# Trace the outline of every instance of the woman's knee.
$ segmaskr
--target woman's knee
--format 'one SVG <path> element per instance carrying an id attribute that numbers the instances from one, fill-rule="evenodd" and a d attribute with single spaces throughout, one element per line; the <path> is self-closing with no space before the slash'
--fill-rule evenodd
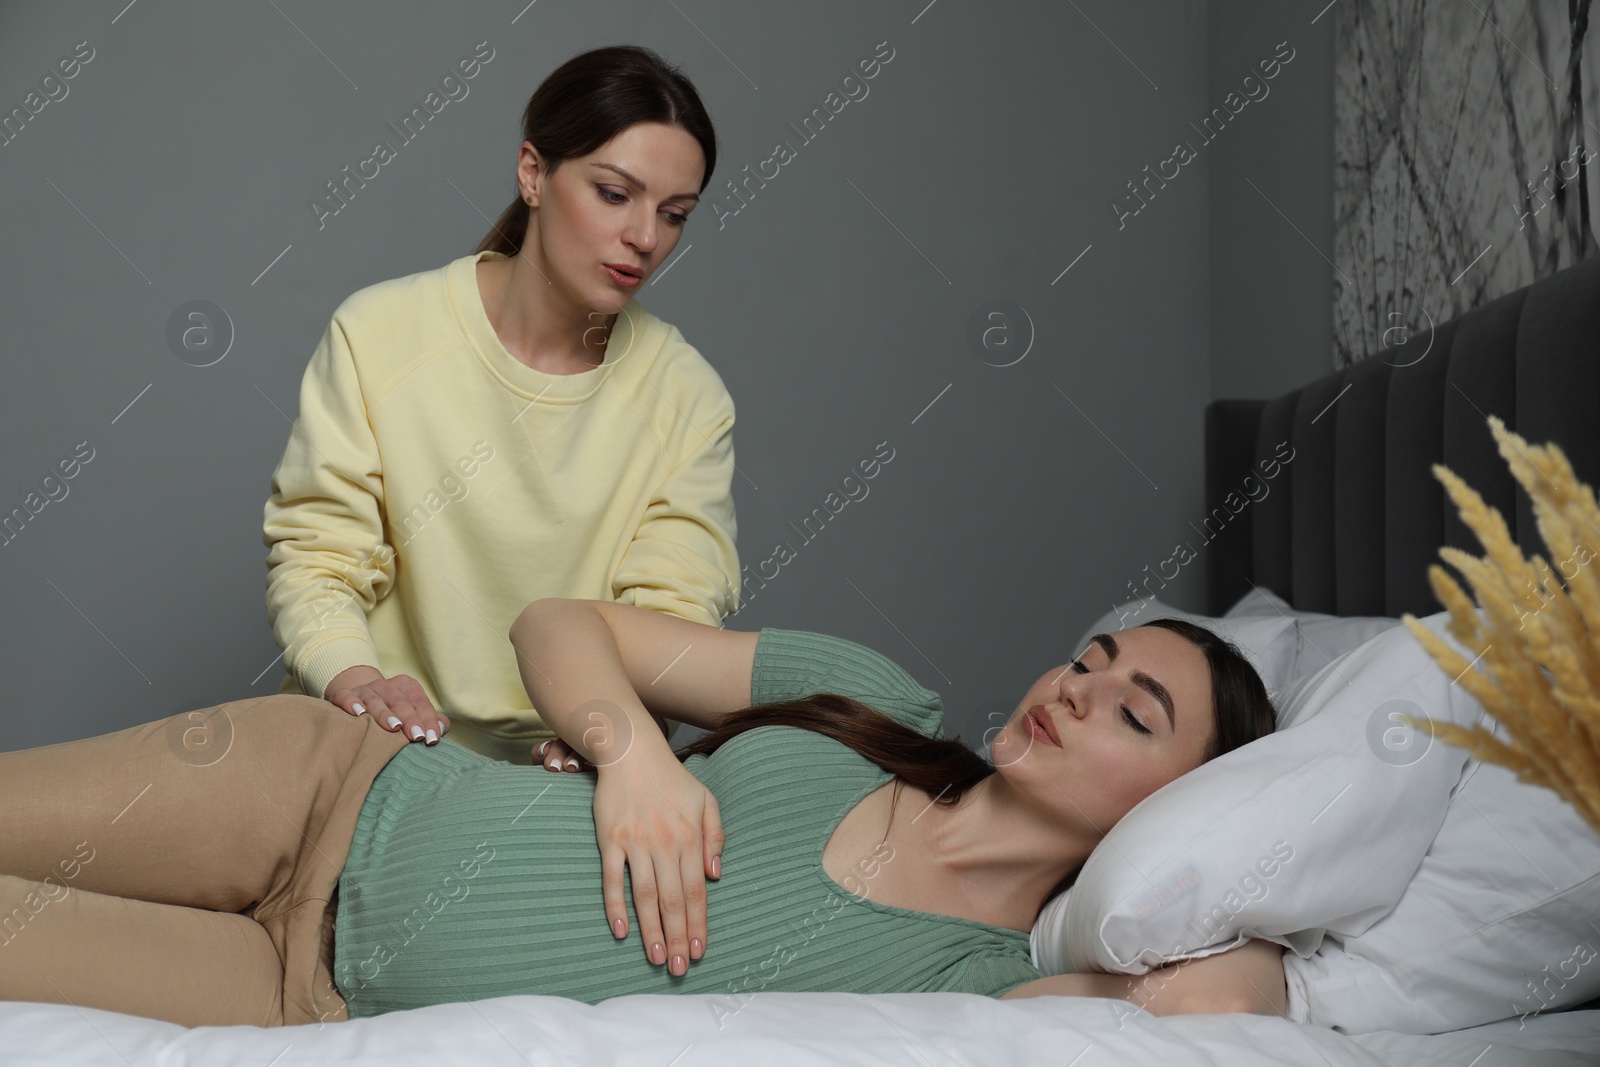
<path id="1" fill-rule="evenodd" d="M 0 930 L 0 999 L 73 1004 L 169 1021 L 184 1025 L 280 1025 L 283 1020 L 283 972 L 279 954 L 266 930 L 246 916 L 130 899 L 75 888 L 62 892 L 44 884 L 0 874 Z"/>

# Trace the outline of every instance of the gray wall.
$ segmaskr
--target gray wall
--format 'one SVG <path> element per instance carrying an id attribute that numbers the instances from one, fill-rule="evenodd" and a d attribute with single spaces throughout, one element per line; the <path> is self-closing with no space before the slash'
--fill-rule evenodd
<path id="1" fill-rule="evenodd" d="M 1217 0 L 1209 5 L 1210 100 L 1219 101 L 1285 40 L 1296 54 L 1272 82 L 1264 100 L 1248 103 L 1212 146 L 1210 202 L 1211 387 L 1214 398 L 1273 397 L 1333 371 L 1333 146 L 1333 58 L 1335 14 L 1327 0 Z"/>
<path id="2" fill-rule="evenodd" d="M 742 561 L 757 561 L 786 539 L 799 553 L 728 625 L 832 631 L 881 649 L 946 697 L 950 727 L 979 744 L 1038 673 L 1076 653 L 1070 642 L 1163 558 L 1202 510 L 1201 430 L 1208 395 L 1269 395 L 1327 368 L 1327 269 L 1240 178 L 1249 175 L 1312 239 L 1327 248 L 1331 19 L 1308 25 L 1321 3 L 854 4 L 843 0 L 758 9 L 737 1 L 572 3 L 339 4 L 281 0 L 275 5 L 65 3 L 0 6 L 0 112 L 16 107 L 83 40 L 95 55 L 0 153 L 5 285 L 0 290 L 0 497 L 8 508 L 82 441 L 95 457 L 0 553 L 0 674 L 6 681 L 5 749 L 60 742 L 275 689 L 281 673 L 263 607 L 262 507 L 295 410 L 299 377 L 334 307 L 354 289 L 466 255 L 511 194 L 519 112 L 540 79 L 569 54 L 605 43 L 645 43 L 685 67 L 717 120 L 723 155 L 711 189 L 762 158 L 881 40 L 896 54 L 856 101 L 724 227 L 698 211 L 683 240 L 692 250 L 639 297 L 717 366 L 738 404 L 736 501 Z M 320 231 L 306 203 L 480 40 L 496 50 L 470 89 Z M 1272 88 L 1137 215 L 1119 221 L 1110 204 L 1286 36 L 1299 51 Z M 196 298 L 220 305 L 236 333 L 227 357 L 206 368 L 180 362 L 165 336 L 173 310 Z M 870 489 L 807 545 L 792 529 L 881 440 L 896 450 Z M 969 321 L 995 299 L 1024 309 L 1034 338 L 1023 360 L 969 345 Z M 1161 595 L 1191 610 L 1202 605 L 1203 565 L 1196 560 Z"/>

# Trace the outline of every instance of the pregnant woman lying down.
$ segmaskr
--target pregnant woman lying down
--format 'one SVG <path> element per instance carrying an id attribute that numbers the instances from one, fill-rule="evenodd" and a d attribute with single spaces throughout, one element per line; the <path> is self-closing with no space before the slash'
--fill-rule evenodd
<path id="1" fill-rule="evenodd" d="M 1168 619 L 1094 640 L 1078 658 L 1033 680 L 991 746 L 992 764 L 941 730 L 940 699 L 886 657 L 844 638 L 792 630 L 729 631 L 614 602 L 547 599 L 526 608 L 509 633 L 533 704 L 593 772 L 563 774 L 497 761 L 452 743 L 411 745 L 367 716 L 328 715 L 324 701 L 293 694 L 234 702 L 79 741 L 0 756 L 0 998 L 78 1004 L 195 1025 L 308 1023 L 512 994 L 552 994 L 592 1003 L 632 993 L 725 994 L 728 1014 L 757 991 L 967 992 L 991 996 L 1077 995 L 1127 998 L 1155 1013 L 1283 1010 L 1281 949 L 1263 941 L 1144 976 L 1044 975 L 1029 962 L 1029 931 L 1043 905 L 1070 882 L 1096 843 L 1137 802 L 1176 777 L 1273 729 L 1273 712 L 1259 676 L 1233 647 L 1203 628 Z M 709 731 L 674 753 L 651 713 Z"/>

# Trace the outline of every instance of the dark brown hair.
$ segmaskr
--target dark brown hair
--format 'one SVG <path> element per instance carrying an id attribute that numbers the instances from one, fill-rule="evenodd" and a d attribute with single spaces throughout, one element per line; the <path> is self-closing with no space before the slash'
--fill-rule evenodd
<path id="1" fill-rule="evenodd" d="M 700 189 L 703 193 L 716 165 L 717 143 L 711 120 L 692 82 L 655 51 L 640 46 L 616 45 L 591 50 L 569 58 L 540 84 L 526 105 L 522 118 L 522 140 L 533 143 L 550 173 L 563 161 L 591 153 L 628 127 L 643 122 L 681 127 L 699 143 L 706 161 Z M 516 194 L 474 251 L 494 251 L 509 256 L 518 255 L 532 208 L 514 188 Z"/>
<path id="2" fill-rule="evenodd" d="M 936 803 L 952 807 L 973 786 L 995 772 L 994 766 L 962 741 L 959 734 L 950 739 L 928 737 L 853 698 L 831 693 L 819 693 L 803 699 L 747 707 L 728 715 L 720 726 L 674 752 L 681 762 L 694 754 L 710 755 L 725 742 L 748 730 L 772 725 L 793 726 L 820 732 L 842 743 L 895 776 L 895 801 L 902 783 L 910 784 L 935 797 Z M 1234 644 L 1204 626 L 1177 619 L 1155 619 L 1143 625 L 1165 628 L 1187 639 L 1204 653 L 1209 668 L 1214 717 L 1212 737 L 1203 756 L 1203 763 L 1273 732 L 1277 717 L 1259 674 Z M 1048 900 L 1071 886 L 1079 870 L 1074 868 L 1049 892 Z"/>

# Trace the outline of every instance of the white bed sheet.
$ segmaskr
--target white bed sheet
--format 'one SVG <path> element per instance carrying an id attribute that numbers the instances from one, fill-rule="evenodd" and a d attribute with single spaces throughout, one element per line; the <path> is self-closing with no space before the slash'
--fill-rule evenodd
<path id="1" fill-rule="evenodd" d="M 1600 1064 L 1600 1011 L 1563 1012 L 1434 1036 L 1376 1034 L 1354 1037 L 1281 1019 L 1237 1014 L 1157 1018 L 1107 999 L 1029 998 L 1007 1002 L 965 993 L 886 994 L 764 993 L 747 998 L 731 1015 L 729 996 L 641 995 L 618 997 L 593 1006 L 557 997 L 518 996 L 440 1005 L 349 1022 L 270 1029 L 250 1027 L 183 1027 L 127 1015 L 58 1005 L 0 1002 L 0 1061 L 12 1067 L 70 1067 L 105 1064 L 132 1067 L 211 1067 L 235 1064 L 268 1067 L 332 1063 L 386 1067 L 432 1067 L 447 1063 L 516 1067 L 562 1064 L 609 1064 L 666 1067 L 727 1064 L 943 1067 L 948 1064 L 1086 1067 L 1132 1064 L 1255 1067 L 1572 1067 Z"/>

